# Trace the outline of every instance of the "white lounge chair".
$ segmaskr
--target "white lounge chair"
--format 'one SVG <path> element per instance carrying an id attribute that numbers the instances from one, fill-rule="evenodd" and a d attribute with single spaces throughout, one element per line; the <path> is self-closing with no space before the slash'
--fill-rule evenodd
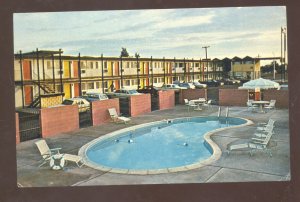
<path id="1" fill-rule="evenodd" d="M 74 162 L 79 166 L 77 167 L 82 167 L 84 164 L 81 157 L 76 155 L 68 154 L 62 154 L 58 151 L 62 148 L 56 148 L 50 149 L 47 144 L 45 140 L 43 139 L 35 142 L 41 154 L 43 159 L 42 159 L 43 161 L 41 165 L 39 165 L 39 167 L 51 161 L 52 156 L 59 154 L 61 154 L 65 161 L 70 161 Z"/>
<path id="2" fill-rule="evenodd" d="M 126 117 L 120 116 L 118 114 L 115 108 L 112 108 L 108 109 L 108 110 L 113 122 L 119 123 L 120 122 L 125 123 L 125 124 L 131 121 L 131 119 Z"/>
<path id="3" fill-rule="evenodd" d="M 62 148 L 56 148 L 50 149 L 47 144 L 45 140 L 43 139 L 41 140 L 39 140 L 35 142 L 36 145 L 39 150 L 40 153 L 43 159 L 40 161 L 44 161 L 38 166 L 40 167 L 45 164 L 49 162 L 50 162 L 52 155 L 60 154 L 59 150 Z"/>
<path id="4" fill-rule="evenodd" d="M 276 100 L 270 100 L 270 103 L 269 104 L 264 106 L 264 109 L 268 109 L 269 110 L 274 109 L 275 111 L 275 108 Z"/>
<path id="5" fill-rule="evenodd" d="M 257 130 L 254 134 L 255 136 L 260 137 L 266 137 L 268 133 L 273 133 L 274 125 L 268 125 L 262 130 Z"/>
<path id="6" fill-rule="evenodd" d="M 64 154 L 63 156 L 65 160 L 66 161 L 68 162 L 69 161 L 73 162 L 77 164 L 77 166 L 81 168 L 84 164 L 82 157 L 78 156 L 79 155 L 68 154 Z"/>
<path id="7" fill-rule="evenodd" d="M 269 119 L 268 123 L 267 124 L 261 123 L 258 124 L 257 131 L 265 131 L 267 127 L 274 127 L 275 121 L 273 119 Z"/>
<path id="8" fill-rule="evenodd" d="M 268 145 L 273 133 L 269 132 L 266 136 L 267 137 L 261 138 L 252 138 L 249 142 L 245 143 L 237 144 L 230 145 L 228 148 L 227 153 L 230 154 L 230 151 L 241 149 L 249 148 L 250 150 L 250 155 L 252 156 L 254 151 L 257 150 L 264 150 L 268 152 L 271 157 L 272 155 L 271 150 L 266 146 Z"/>

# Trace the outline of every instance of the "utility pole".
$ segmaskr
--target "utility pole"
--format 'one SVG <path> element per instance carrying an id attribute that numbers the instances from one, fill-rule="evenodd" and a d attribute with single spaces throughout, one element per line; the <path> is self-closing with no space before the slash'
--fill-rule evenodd
<path id="1" fill-rule="evenodd" d="M 206 64 L 207 70 L 206 68 L 207 76 L 206 81 L 208 81 L 208 64 L 207 53 L 207 49 L 211 46 L 203 46 L 205 47 L 201 47 L 205 49 L 206 60 Z"/>

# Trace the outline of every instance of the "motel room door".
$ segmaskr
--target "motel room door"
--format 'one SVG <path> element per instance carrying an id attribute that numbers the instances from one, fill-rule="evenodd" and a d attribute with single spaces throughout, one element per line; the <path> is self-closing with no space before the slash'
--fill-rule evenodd
<path id="1" fill-rule="evenodd" d="M 32 80 L 32 66 L 31 61 L 27 60 L 24 60 L 22 65 L 23 67 L 23 79 L 24 81 L 28 81 Z M 32 103 L 33 99 L 33 86 L 29 85 L 25 85 L 24 88 L 24 93 L 25 105 L 30 105 Z"/>

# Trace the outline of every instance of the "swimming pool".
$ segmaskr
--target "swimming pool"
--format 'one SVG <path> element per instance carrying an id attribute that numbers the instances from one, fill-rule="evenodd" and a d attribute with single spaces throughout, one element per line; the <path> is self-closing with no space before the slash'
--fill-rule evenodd
<path id="1" fill-rule="evenodd" d="M 250 124 L 250 121 L 245 119 L 229 117 L 228 118 L 208 117 L 187 117 L 168 120 L 166 120 L 134 126 L 113 132 L 94 140 L 81 148 L 79 152 L 84 158 L 86 165 L 105 171 L 117 173 L 140 174 L 152 174 L 172 172 L 187 170 L 202 166 L 216 160 L 220 157 L 221 153 L 219 147 L 208 137 L 214 132 L 227 128 L 238 127 Z"/>

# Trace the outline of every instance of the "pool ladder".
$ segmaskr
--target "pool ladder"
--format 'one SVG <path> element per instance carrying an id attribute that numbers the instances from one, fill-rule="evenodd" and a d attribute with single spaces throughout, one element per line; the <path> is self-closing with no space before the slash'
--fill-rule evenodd
<path id="1" fill-rule="evenodd" d="M 229 107 L 226 107 L 226 111 L 225 114 L 226 120 L 228 118 L 229 114 Z M 219 107 L 218 112 L 218 118 L 222 117 L 221 116 L 221 110 L 222 112 L 221 107 Z"/>

